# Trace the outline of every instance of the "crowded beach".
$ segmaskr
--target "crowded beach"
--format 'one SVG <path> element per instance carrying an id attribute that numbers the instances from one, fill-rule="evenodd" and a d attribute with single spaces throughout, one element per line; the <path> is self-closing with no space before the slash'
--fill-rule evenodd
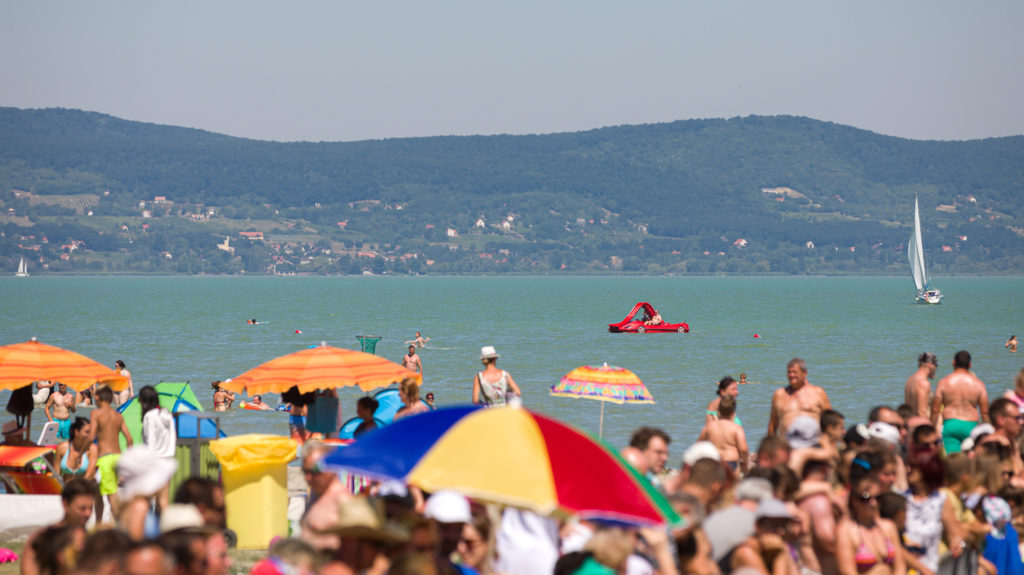
<path id="1" fill-rule="evenodd" d="M 941 359 L 925 351 L 906 380 L 903 404 L 874 406 L 862 414 L 831 403 L 826 389 L 813 384 L 813 368 L 797 357 L 778 367 L 788 382 L 773 392 L 767 430 L 744 427 L 742 394 L 747 378 L 723 377 L 703 415 L 705 423 L 698 437 L 672 437 L 653 422 L 638 421 L 627 445 L 614 445 L 533 411 L 511 373 L 499 368 L 496 347 L 485 346 L 465 404 L 440 407 L 421 399 L 422 369 L 412 343 L 396 377 L 400 406 L 385 421 L 377 417 L 381 403 L 368 393 L 355 406 L 358 422 L 347 435 L 341 428 L 337 392 L 327 387 L 289 389 L 291 438 L 262 435 L 227 437 L 202 431 L 205 415 L 182 423 L 181 414 L 165 407 L 155 386 L 134 386 L 123 363 L 75 394 L 64 381 L 21 386 L 12 393 L 1 449 L 41 449 L 46 453 L 22 465 L 18 477 L 33 473 L 58 481 L 59 515 L 30 529 L 17 561 L 23 574 L 113 573 L 214 575 L 241 571 L 257 574 L 644 574 L 851 574 L 1022 573 L 1020 533 L 1024 533 L 1024 461 L 1020 442 L 1024 415 L 1024 369 L 994 398 L 974 372 L 969 351 Z M 212 384 L 215 412 L 230 408 L 240 391 L 268 410 L 248 375 Z M 177 451 L 186 444 L 211 451 L 220 469 L 182 474 Z M 30 417 L 42 410 L 53 438 L 29 436 Z M 259 552 L 251 564 L 235 564 L 234 546 Z M 680 462 L 668 461 L 671 443 L 686 445 Z M 614 378 L 588 382 L 587 391 L 627 377 L 617 372 Z M 5 502 L 32 496 L 8 486 Z M 188 424 L 200 430 L 185 440 L 180 430 Z M 602 388 L 592 399 L 608 400 L 612 392 Z M 88 401 L 89 418 L 75 414 Z M 299 353 L 329 354 L 324 347 Z M 137 402 L 135 412 L 118 408 Z"/>

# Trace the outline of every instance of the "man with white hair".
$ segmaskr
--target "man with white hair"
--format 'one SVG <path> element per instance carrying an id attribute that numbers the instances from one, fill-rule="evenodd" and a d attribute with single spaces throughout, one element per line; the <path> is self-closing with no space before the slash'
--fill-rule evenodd
<path id="1" fill-rule="evenodd" d="M 712 558 L 718 563 L 729 551 L 753 535 L 756 511 L 761 501 L 771 498 L 773 494 L 771 483 L 766 479 L 752 476 L 741 481 L 737 487 L 735 494 L 735 504 L 711 514 L 703 521 L 703 528 L 712 548 Z"/>

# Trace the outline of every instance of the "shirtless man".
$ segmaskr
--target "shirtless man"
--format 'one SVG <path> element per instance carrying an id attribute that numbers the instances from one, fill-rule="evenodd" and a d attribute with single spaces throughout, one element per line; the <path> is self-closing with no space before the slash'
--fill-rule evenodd
<path id="1" fill-rule="evenodd" d="M 1015 335 L 1011 335 L 1010 337 L 1004 346 L 1006 348 L 1012 353 L 1016 353 L 1018 346 L 1018 341 Z"/>
<path id="2" fill-rule="evenodd" d="M 413 340 L 407 341 L 404 343 L 413 345 L 420 348 L 425 347 L 425 345 L 430 339 L 429 337 L 425 338 L 422 337 L 421 333 L 417 331 L 416 334 L 416 338 Z"/>
<path id="3" fill-rule="evenodd" d="M 940 414 L 943 418 L 942 436 L 946 454 L 959 452 L 961 442 L 969 436 L 971 431 L 980 421 L 989 423 L 989 405 L 987 391 L 983 382 L 971 372 L 971 355 L 963 350 L 956 353 L 953 362 L 954 371 L 938 382 L 932 402 L 930 415 L 932 424 L 936 426 Z"/>
<path id="4" fill-rule="evenodd" d="M 770 420 L 768 427 L 768 435 L 784 434 L 792 421 L 799 415 L 808 415 L 819 420 L 822 412 L 832 407 L 824 389 L 807 382 L 807 370 L 805 361 L 795 357 L 787 365 L 787 377 L 789 385 L 774 392 L 772 399 Z"/>
<path id="5" fill-rule="evenodd" d="M 749 450 L 743 428 L 732 420 L 736 409 L 736 398 L 727 395 L 722 398 L 718 405 L 719 418 L 706 423 L 697 441 L 709 441 L 715 445 L 721 456 L 721 460 L 731 467 L 734 471 L 738 470 L 745 475 L 749 466 Z"/>
<path id="6" fill-rule="evenodd" d="M 49 421 L 58 421 L 58 427 L 57 438 L 63 441 L 70 440 L 70 434 L 71 414 L 76 411 L 76 402 L 73 394 L 69 393 L 65 384 L 61 383 L 57 383 L 56 390 L 51 393 L 45 405 L 44 412 Z"/>
<path id="7" fill-rule="evenodd" d="M 918 368 L 907 380 L 905 386 L 905 403 L 913 409 L 915 415 L 930 419 L 931 397 L 931 387 L 930 380 L 934 377 L 937 367 L 937 358 L 932 352 L 923 352 L 918 359 Z"/>
<path id="8" fill-rule="evenodd" d="M 118 486 L 118 479 L 116 471 L 116 465 L 121 453 L 119 438 L 119 434 L 123 434 L 125 438 L 127 447 L 132 447 L 133 439 L 122 415 L 111 407 L 114 392 L 108 387 L 102 387 L 96 393 L 96 408 L 92 413 L 90 419 L 98 447 L 97 469 L 101 472 L 100 492 L 101 500 L 104 495 L 108 496 L 113 516 L 117 517 L 119 510 L 119 503 L 117 494 Z M 98 517 L 102 517 L 103 513 L 101 502 L 97 507 Z"/>
<path id="9" fill-rule="evenodd" d="M 409 345 L 407 356 L 403 356 L 402 365 L 409 370 L 422 374 L 422 366 L 420 358 L 416 353 L 416 345 Z"/>

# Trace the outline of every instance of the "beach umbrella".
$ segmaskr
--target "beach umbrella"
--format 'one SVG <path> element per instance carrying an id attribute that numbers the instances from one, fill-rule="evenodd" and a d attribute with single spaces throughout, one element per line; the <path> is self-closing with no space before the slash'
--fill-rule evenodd
<path id="1" fill-rule="evenodd" d="M 401 419 L 388 426 L 366 433 L 349 446 L 336 449 L 323 460 L 327 468 L 375 478 L 400 480 L 430 492 L 449 488 L 477 500 L 528 509 L 544 515 L 579 515 L 586 518 L 603 519 L 642 525 L 675 524 L 679 518 L 655 488 L 613 450 L 581 431 L 552 418 L 519 407 L 483 408 L 472 406 L 456 406 L 423 413 Z"/>
<path id="2" fill-rule="evenodd" d="M 655 404 L 654 399 L 640 379 L 632 372 L 622 367 L 610 366 L 606 362 L 601 366 L 584 366 L 576 368 L 561 378 L 560 382 L 551 388 L 550 394 L 554 396 L 592 399 L 602 401 L 599 429 L 599 437 L 603 437 L 604 402 L 623 403 L 636 403 Z"/>
<path id="3" fill-rule="evenodd" d="M 325 389 L 354 386 L 366 391 L 410 379 L 422 383 L 422 375 L 381 357 L 363 352 L 328 346 L 323 342 L 319 345 L 274 359 L 258 366 L 229 381 L 222 382 L 221 387 L 232 392 L 245 392 L 251 395 L 267 393 L 282 393 L 295 386 L 302 393 Z"/>
<path id="4" fill-rule="evenodd" d="M 110 368 L 78 353 L 39 342 L 35 337 L 26 342 L 7 345 L 0 347 L 0 390 L 12 390 L 24 387 L 36 381 L 49 381 L 60 382 L 77 391 L 85 390 L 98 383 L 107 385 L 117 392 L 127 388 L 129 380 Z"/>

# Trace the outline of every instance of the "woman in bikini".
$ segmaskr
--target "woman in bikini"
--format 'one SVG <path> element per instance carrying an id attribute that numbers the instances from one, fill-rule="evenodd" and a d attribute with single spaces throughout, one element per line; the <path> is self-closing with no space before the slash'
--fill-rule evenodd
<path id="1" fill-rule="evenodd" d="M 481 350 L 480 360 L 484 366 L 484 370 L 475 375 L 471 400 L 476 404 L 482 404 L 488 406 L 505 406 L 509 392 L 515 397 L 521 397 L 521 390 L 509 373 L 496 367 L 496 361 L 499 356 L 493 346 L 483 346 Z"/>
<path id="2" fill-rule="evenodd" d="M 82 417 L 76 417 L 70 426 L 70 439 L 57 445 L 55 456 L 55 460 L 58 464 L 58 469 L 63 481 L 78 477 L 93 481 L 96 474 L 96 462 L 98 458 L 98 446 L 93 442 L 91 422 L 87 419 Z"/>
<path id="3" fill-rule="evenodd" d="M 865 574 L 878 575 L 902 575 L 906 573 L 906 568 L 902 554 L 898 552 L 899 535 L 895 526 L 892 522 L 879 517 L 877 496 L 882 492 L 877 482 L 869 477 L 862 477 L 850 484 L 850 493 L 848 502 L 849 516 L 840 523 L 837 530 L 836 555 L 839 571 L 843 575 Z"/>
<path id="4" fill-rule="evenodd" d="M 221 383 L 219 380 L 211 383 L 211 385 L 214 391 L 213 398 L 214 412 L 220 412 L 227 411 L 235 399 L 234 394 L 226 391 L 221 388 Z"/>
<path id="5" fill-rule="evenodd" d="M 738 396 L 739 390 L 738 383 L 730 376 L 726 376 L 718 382 L 717 396 L 708 405 L 706 409 L 706 423 L 719 419 L 718 407 L 722 397 L 728 395 L 736 399 Z M 743 425 L 737 415 L 733 420 L 737 425 Z"/>

